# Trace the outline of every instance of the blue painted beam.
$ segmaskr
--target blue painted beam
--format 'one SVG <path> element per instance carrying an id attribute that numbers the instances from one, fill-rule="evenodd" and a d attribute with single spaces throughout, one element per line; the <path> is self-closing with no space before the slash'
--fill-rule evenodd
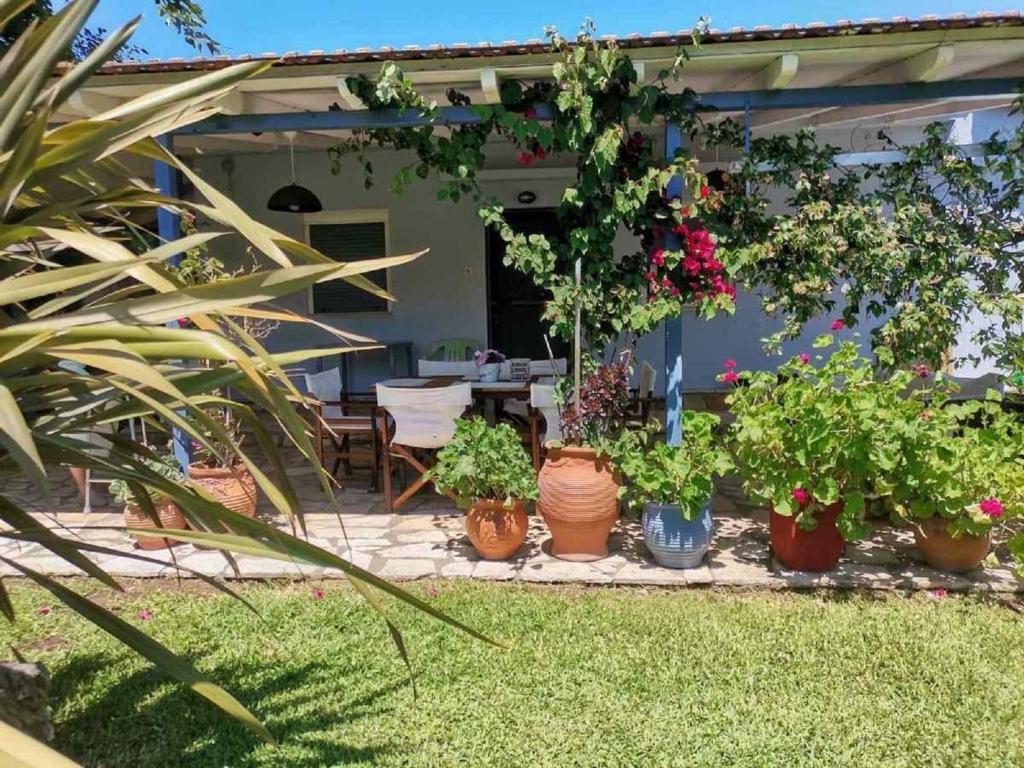
<path id="1" fill-rule="evenodd" d="M 1022 85 L 1018 78 L 990 78 L 920 83 L 705 93 L 699 97 L 700 109 L 726 111 L 853 106 L 947 99 L 1014 96 Z M 262 132 L 291 130 L 302 131 L 413 127 L 434 123 L 442 125 L 476 124 L 482 120 L 474 107 L 449 106 L 439 108 L 433 121 L 417 110 L 407 110 L 295 112 L 239 115 L 219 115 L 179 129 L 178 134 L 205 134 Z M 550 105 L 540 104 L 535 106 L 540 119 L 550 118 Z"/>
<path id="2" fill-rule="evenodd" d="M 162 194 L 176 199 L 179 195 L 178 177 L 176 169 L 164 162 L 156 161 L 153 166 L 156 185 Z M 181 235 L 180 218 L 174 211 L 162 207 L 157 210 L 157 228 L 159 237 L 166 242 L 179 239 Z M 186 434 L 175 427 L 172 432 L 172 448 L 175 457 L 186 475 L 191 461 L 191 441 Z M 173 152 L 173 136 L 163 135 L 156 139 L 168 152 Z M 177 254 L 168 259 L 171 264 L 180 263 L 183 254 Z M 177 321 L 171 321 L 167 324 L 177 327 Z"/>
<path id="3" fill-rule="evenodd" d="M 683 408 L 683 384 L 682 380 L 683 364 L 683 349 L 682 316 L 675 318 L 667 318 L 664 322 L 666 400 L 666 443 L 671 446 L 678 446 L 682 443 L 681 424 L 681 416 Z M 681 129 L 678 124 L 667 123 L 665 129 L 665 158 L 671 160 L 684 144 Z M 674 177 L 669 183 L 666 193 L 669 197 L 681 196 L 683 188 L 682 178 Z M 665 247 L 671 250 L 679 247 L 679 237 L 670 231 L 665 237 Z"/>

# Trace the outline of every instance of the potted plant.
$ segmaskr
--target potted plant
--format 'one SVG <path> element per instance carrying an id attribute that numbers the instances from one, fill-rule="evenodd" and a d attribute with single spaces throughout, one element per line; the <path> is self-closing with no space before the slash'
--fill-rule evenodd
<path id="1" fill-rule="evenodd" d="M 467 511 L 466 525 L 467 535 L 480 556 L 489 560 L 503 560 L 512 556 L 525 541 L 528 525 L 524 502 L 537 498 L 537 485 L 532 464 L 515 431 L 505 423 L 491 428 L 481 417 L 458 421 L 453 439 L 438 452 L 437 463 L 427 474 L 439 493 L 453 495 L 458 505 Z"/>
<path id="2" fill-rule="evenodd" d="M 978 567 L 990 551 L 992 528 L 1024 509 L 1024 429 L 1016 417 L 1003 412 L 996 401 L 948 405 L 948 390 L 942 390 L 941 383 L 935 388 L 913 392 L 897 410 L 892 411 L 885 426 L 897 439 L 896 461 L 876 478 L 876 485 L 889 495 L 890 507 L 898 518 L 911 523 L 918 548 L 931 568 L 960 574 Z"/>
<path id="3" fill-rule="evenodd" d="M 499 379 L 500 367 L 506 360 L 505 355 L 498 351 L 493 349 L 487 349 L 485 350 L 479 350 L 474 353 L 473 360 L 476 366 L 478 377 L 481 382 L 495 382 Z"/>
<path id="4" fill-rule="evenodd" d="M 204 432 L 207 443 L 213 450 L 194 440 L 192 444 L 191 457 L 188 473 L 191 484 L 205 491 L 215 500 L 231 510 L 248 517 L 254 517 L 257 504 L 256 482 L 250 471 L 238 458 L 234 446 L 240 445 L 244 438 L 238 421 L 227 408 L 213 408 L 206 411 L 207 416 L 216 421 L 223 427 L 224 435 L 232 442 L 231 446 L 211 431 Z"/>
<path id="5" fill-rule="evenodd" d="M 562 559 L 577 561 L 591 561 L 608 556 L 608 536 L 619 516 L 619 479 L 610 456 L 615 452 L 615 442 L 621 435 L 626 410 L 629 405 L 629 367 L 625 361 L 597 368 L 581 382 L 576 400 L 562 408 L 560 418 L 563 440 L 548 443 L 547 455 L 538 477 L 538 507 L 552 535 L 552 554 Z"/>
<path id="6" fill-rule="evenodd" d="M 681 416 L 682 445 L 672 447 L 660 441 L 650 445 L 645 435 L 639 433 L 615 459 L 626 482 L 621 494 L 629 503 L 643 503 L 642 527 L 645 543 L 659 564 L 673 568 L 693 568 L 700 564 L 710 545 L 713 533 L 711 501 L 714 491 L 714 478 L 728 472 L 733 466 L 728 450 L 721 445 L 714 432 L 721 420 L 715 414 L 684 411 Z"/>
<path id="7" fill-rule="evenodd" d="M 180 530 L 186 528 L 186 521 L 179 507 L 166 497 L 149 492 L 153 508 L 159 521 L 159 525 L 138 502 L 130 485 L 122 479 L 116 479 L 110 483 L 110 492 L 117 503 L 124 505 L 124 521 L 127 528 L 146 529 L 159 527 Z M 174 455 L 165 455 L 155 459 L 144 459 L 143 463 L 159 475 L 175 483 L 183 483 L 184 477 Z M 135 535 L 137 546 L 145 550 L 152 550 L 169 548 L 177 543 L 165 538 L 159 538 Z"/>
<path id="8" fill-rule="evenodd" d="M 859 356 L 855 342 L 844 342 L 827 360 L 818 354 L 818 368 L 807 352 L 780 366 L 778 373 L 727 371 L 720 379 L 737 385 L 726 401 L 736 418 L 731 430 L 734 456 L 748 496 L 770 508 L 770 541 L 776 558 L 788 568 L 806 571 L 827 571 L 834 567 L 845 550 L 845 541 L 860 539 L 871 530 L 863 519 L 869 476 L 874 465 L 891 460 L 891 447 L 882 440 L 876 424 L 878 411 L 888 401 L 898 399 L 905 386 L 902 379 L 876 380 L 871 362 Z M 827 334 L 815 340 L 815 348 L 823 349 L 833 345 L 833 338 Z"/>

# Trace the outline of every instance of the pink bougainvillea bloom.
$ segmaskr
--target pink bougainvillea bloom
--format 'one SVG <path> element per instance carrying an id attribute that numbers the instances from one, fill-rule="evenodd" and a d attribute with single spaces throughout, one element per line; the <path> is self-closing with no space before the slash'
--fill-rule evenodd
<path id="1" fill-rule="evenodd" d="M 312 591 L 312 596 L 314 600 L 319 600 L 323 599 L 324 595 L 323 590 L 318 588 Z"/>
<path id="2" fill-rule="evenodd" d="M 535 160 L 542 160 L 546 159 L 547 155 L 547 151 L 539 146 L 533 152 Z"/>
<path id="3" fill-rule="evenodd" d="M 535 119 L 538 113 L 533 107 L 525 109 L 522 115 L 528 119 Z"/>
<path id="4" fill-rule="evenodd" d="M 722 376 L 723 382 L 732 384 L 738 382 L 739 378 L 738 374 L 734 370 L 729 370 Z"/>
<path id="5" fill-rule="evenodd" d="M 651 262 L 659 267 L 664 266 L 666 262 L 664 249 L 659 248 L 653 251 L 651 255 Z"/>
<path id="6" fill-rule="evenodd" d="M 673 286 L 670 292 L 672 296 L 672 297 L 677 298 L 681 296 L 681 292 L 679 288 L 675 286 Z"/>
<path id="7" fill-rule="evenodd" d="M 148 609 L 143 609 L 139 611 L 138 618 L 143 621 L 147 621 L 153 618 L 153 613 Z"/>
<path id="8" fill-rule="evenodd" d="M 800 505 L 807 504 L 810 500 L 810 495 L 807 490 L 799 487 L 793 489 L 792 494 L 792 498 Z"/>
<path id="9" fill-rule="evenodd" d="M 50 614 L 52 610 L 50 606 L 42 606 L 36 609 L 36 614 L 40 616 L 44 616 Z"/>
<path id="10" fill-rule="evenodd" d="M 845 328 L 845 324 L 843 320 L 837 319 L 832 322 L 831 327 L 831 331 L 840 331 Z"/>
<path id="11" fill-rule="evenodd" d="M 811 361 L 811 356 L 807 353 L 801 353 L 798 357 L 799 362 L 804 365 L 808 365 Z"/>
<path id="12" fill-rule="evenodd" d="M 428 595 L 433 598 L 439 596 L 439 589 L 435 586 L 432 585 L 428 587 L 427 592 Z"/>
<path id="13" fill-rule="evenodd" d="M 983 514 L 990 518 L 995 519 L 1003 516 L 1005 512 L 1004 506 L 998 499 L 992 497 L 984 499 L 980 502 L 979 506 Z"/>
<path id="14" fill-rule="evenodd" d="M 948 593 L 946 589 L 941 587 L 939 588 L 935 588 L 930 591 L 932 597 L 941 599 L 947 597 Z"/>
<path id="15" fill-rule="evenodd" d="M 730 358 L 724 362 L 723 367 L 728 370 L 732 370 L 736 368 L 737 364 L 735 360 Z"/>
<path id="16" fill-rule="evenodd" d="M 708 185 L 703 185 L 700 190 L 700 195 L 701 199 L 706 199 L 710 194 L 710 189 Z"/>
<path id="17" fill-rule="evenodd" d="M 520 151 L 517 155 L 517 164 L 521 166 L 529 166 L 533 163 L 534 159 L 534 155 L 532 153 L 525 151 Z"/>

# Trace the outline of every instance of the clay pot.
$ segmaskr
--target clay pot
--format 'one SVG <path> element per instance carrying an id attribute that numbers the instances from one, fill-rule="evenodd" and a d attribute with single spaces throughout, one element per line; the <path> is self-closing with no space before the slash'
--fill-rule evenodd
<path id="1" fill-rule="evenodd" d="M 466 526 L 467 534 L 475 549 L 482 558 L 489 560 L 504 560 L 510 558 L 518 550 L 525 540 L 528 528 L 527 515 L 522 501 L 515 501 L 512 507 L 505 507 L 504 500 L 478 499 L 467 509 Z"/>
<path id="2" fill-rule="evenodd" d="M 786 567 L 795 570 L 813 572 L 825 572 L 834 568 L 845 551 L 845 543 L 835 523 L 845 504 L 841 501 L 822 509 L 816 513 L 817 526 L 812 530 L 804 530 L 797 525 L 795 516 L 782 516 L 771 510 L 770 517 L 770 537 L 772 549 L 777 559 Z"/>
<path id="3" fill-rule="evenodd" d="M 964 573 L 977 568 L 988 553 L 990 546 L 990 533 L 982 536 L 968 534 L 954 537 L 947 530 L 948 521 L 940 517 L 931 517 L 914 526 L 914 533 L 917 546 L 929 566 L 938 570 L 954 573 Z"/>
<path id="4" fill-rule="evenodd" d="M 160 521 L 160 527 L 181 530 L 186 528 L 186 521 L 179 507 L 167 498 L 154 504 L 157 515 Z M 154 529 L 158 527 L 150 516 L 135 504 L 127 504 L 124 513 L 125 527 L 136 528 Z M 157 538 L 145 536 L 134 536 L 139 548 L 145 550 L 166 549 L 181 543 L 165 538 Z"/>
<path id="5" fill-rule="evenodd" d="M 257 500 L 255 479 L 244 465 L 238 464 L 231 467 L 205 467 L 193 465 L 189 467 L 189 478 L 193 485 L 200 487 L 228 509 L 248 517 L 255 516 Z"/>
<path id="6" fill-rule="evenodd" d="M 538 477 L 539 494 L 538 507 L 552 535 L 552 556 L 571 561 L 592 561 L 608 555 L 608 536 L 619 515 L 618 491 L 620 486 L 607 457 L 598 457 L 593 449 L 586 447 L 551 447 Z"/>

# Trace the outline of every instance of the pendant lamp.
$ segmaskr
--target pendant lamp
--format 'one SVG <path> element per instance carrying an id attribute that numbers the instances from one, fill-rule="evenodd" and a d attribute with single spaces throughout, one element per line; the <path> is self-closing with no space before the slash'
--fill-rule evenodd
<path id="1" fill-rule="evenodd" d="M 310 213 L 322 211 L 322 203 L 313 192 L 306 188 L 295 183 L 294 148 L 295 131 L 289 131 L 284 133 L 290 144 L 291 175 L 292 183 L 276 190 L 270 197 L 267 204 L 267 208 L 272 211 L 295 213 Z"/>

